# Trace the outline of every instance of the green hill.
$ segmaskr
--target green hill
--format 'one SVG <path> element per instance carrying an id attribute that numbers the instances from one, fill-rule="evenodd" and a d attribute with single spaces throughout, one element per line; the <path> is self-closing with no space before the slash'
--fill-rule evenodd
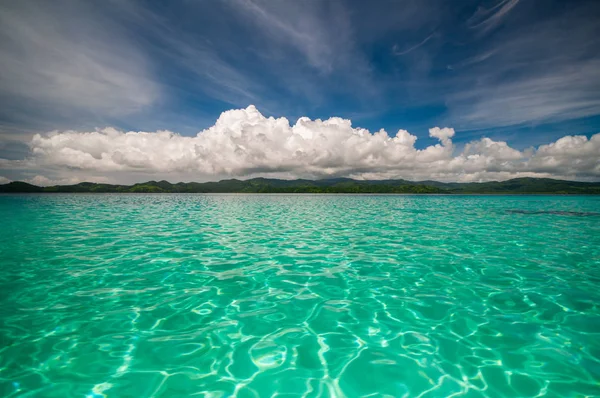
<path id="1" fill-rule="evenodd" d="M 173 184 L 167 181 L 151 181 L 129 185 L 96 184 L 87 182 L 71 185 L 41 187 L 19 181 L 0 185 L 0 193 L 371 193 L 458 194 L 600 194 L 600 182 L 581 182 L 549 179 L 529 178 L 518 178 L 500 182 L 468 183 L 447 183 L 432 181 L 424 181 L 416 182 L 404 180 L 373 180 L 365 181 L 341 178 L 318 180 L 286 180 L 263 178 L 255 178 L 247 180 L 232 179 L 202 183 L 191 182 L 187 183 L 181 182 Z"/>

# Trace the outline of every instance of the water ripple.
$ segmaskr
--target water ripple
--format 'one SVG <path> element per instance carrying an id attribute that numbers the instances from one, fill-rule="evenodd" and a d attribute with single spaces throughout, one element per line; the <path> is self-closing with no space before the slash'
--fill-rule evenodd
<path id="1" fill-rule="evenodd" d="M 362 396 L 366 397 L 511 396 L 527 397 L 600 396 L 600 222 L 600 197 L 493 196 L 207 195 L 0 195 L 0 260 L 0 395 L 58 397 L 189 397 Z"/>

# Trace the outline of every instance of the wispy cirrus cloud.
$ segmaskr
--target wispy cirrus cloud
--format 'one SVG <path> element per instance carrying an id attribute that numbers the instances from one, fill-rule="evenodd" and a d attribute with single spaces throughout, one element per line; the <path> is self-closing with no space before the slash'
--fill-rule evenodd
<path id="1" fill-rule="evenodd" d="M 203 29 L 195 31 L 182 24 L 176 24 L 157 9 L 150 8 L 137 1 L 114 1 L 112 4 L 122 20 L 135 27 L 132 33 L 145 51 L 152 58 L 159 69 L 163 69 L 169 74 L 162 84 L 173 91 L 172 96 L 182 91 L 197 96 L 201 94 L 232 105 L 240 105 L 259 100 L 260 86 L 251 75 L 224 58 L 223 53 L 239 50 L 233 44 L 229 49 L 218 42 L 213 42 Z M 196 7 L 190 7 L 189 14 L 201 16 L 203 10 Z M 208 13 L 210 18 L 217 11 L 211 8 Z M 208 25 L 204 29 L 217 29 Z"/>
<path id="2" fill-rule="evenodd" d="M 151 77 L 150 64 L 141 52 L 119 32 L 119 28 L 112 20 L 88 3 L 26 1 L 22 2 L 4 2 L 0 7 L 0 97 L 4 103 L 10 98 L 32 108 L 41 107 L 58 112 L 66 112 L 76 108 L 78 111 L 104 115 L 123 115 L 151 105 L 160 97 L 160 88 Z"/>
<path id="3" fill-rule="evenodd" d="M 411 52 L 424 45 L 430 40 L 433 38 L 436 32 L 434 31 L 426 37 L 421 41 L 414 45 L 406 49 L 401 49 L 399 45 L 395 43 L 393 47 L 392 46 L 392 51 L 394 55 L 399 56 L 405 55 Z"/>
<path id="4" fill-rule="evenodd" d="M 458 73 L 447 80 L 452 90 L 447 94 L 446 101 L 449 111 L 448 120 L 463 129 L 481 129 L 549 123 L 592 116 L 600 113 L 600 43 L 594 38 L 600 36 L 600 26 L 590 21 L 588 16 L 594 14 L 597 6 L 586 4 L 580 7 L 575 7 L 564 14 L 518 26 L 498 34 L 492 39 L 479 43 L 479 53 L 451 65 L 449 69 Z M 505 2 L 504 7 L 498 8 L 497 12 L 513 3 Z"/>
<path id="5" fill-rule="evenodd" d="M 532 76 L 498 84 L 485 85 L 453 94 L 451 98 L 453 111 L 456 118 L 471 128 L 500 127 L 536 123 L 545 123 L 595 115 L 600 113 L 600 75 L 600 60 L 591 60 L 580 63 L 578 67 L 567 65 Z"/>
<path id="6" fill-rule="evenodd" d="M 493 29 L 499 25 L 504 17 L 518 4 L 520 0 L 502 0 L 492 7 L 488 9 L 480 6 L 475 14 L 474 13 L 468 21 L 468 25 L 471 29 L 475 29 L 482 33 L 485 33 Z"/>
<path id="7" fill-rule="evenodd" d="M 275 43 L 282 46 L 294 48 L 303 55 L 309 65 L 324 73 L 330 73 L 335 68 L 343 67 L 343 63 L 353 50 L 353 41 L 351 31 L 351 25 L 345 10 L 337 0 L 324 3 L 271 2 L 256 0 L 244 0 L 229 3 L 233 11 L 240 13 L 249 19 Z"/>
<path id="8" fill-rule="evenodd" d="M 358 46 L 359 37 L 354 24 L 356 15 L 352 15 L 346 2 L 338 0 L 323 2 L 276 2 L 256 0 L 244 0 L 239 2 L 228 2 L 231 11 L 237 15 L 264 39 L 255 52 L 265 63 L 271 74 L 283 83 L 283 89 L 297 95 L 307 95 L 307 99 L 318 103 L 331 95 L 350 94 L 360 90 L 361 95 L 356 97 L 356 101 L 376 100 L 380 92 L 380 85 L 373 79 L 371 63 Z"/>

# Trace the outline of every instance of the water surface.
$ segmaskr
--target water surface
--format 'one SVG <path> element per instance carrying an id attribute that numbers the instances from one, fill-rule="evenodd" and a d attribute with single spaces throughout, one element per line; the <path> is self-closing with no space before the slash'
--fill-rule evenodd
<path id="1" fill-rule="evenodd" d="M 600 395 L 600 216 L 600 198 L 563 196 L 190 195 L 74 195 L 0 195 L 0 396 L 79 397 L 297 397 L 385 396 L 392 397 L 588 397 Z"/>

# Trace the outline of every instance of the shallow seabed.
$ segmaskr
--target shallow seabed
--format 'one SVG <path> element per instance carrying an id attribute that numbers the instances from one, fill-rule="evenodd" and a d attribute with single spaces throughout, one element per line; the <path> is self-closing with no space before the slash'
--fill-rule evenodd
<path id="1" fill-rule="evenodd" d="M 77 397 L 186 397 L 190 396 L 287 397 L 387 396 L 392 397 L 600 397 L 600 197 L 540 196 L 164 195 L 122 195 L 0 195 L 0 396 Z"/>

